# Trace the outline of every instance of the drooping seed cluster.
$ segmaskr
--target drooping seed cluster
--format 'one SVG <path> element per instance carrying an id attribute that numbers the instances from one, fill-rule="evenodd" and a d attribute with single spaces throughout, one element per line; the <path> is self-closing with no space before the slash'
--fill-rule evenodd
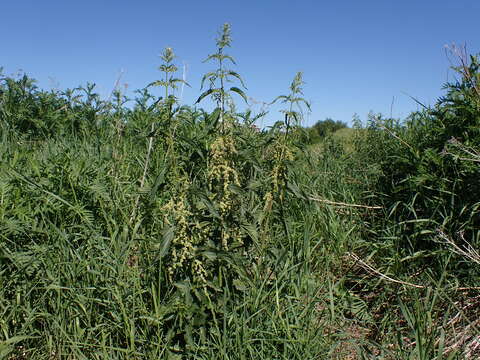
<path id="1" fill-rule="evenodd" d="M 195 218 L 193 212 L 189 209 L 188 192 L 190 185 L 188 179 L 184 178 L 178 183 L 182 184 L 175 197 L 174 195 L 161 209 L 164 214 L 164 221 L 166 225 L 174 226 L 174 235 L 171 242 L 170 253 L 170 263 L 167 269 L 170 279 L 174 278 L 177 271 L 183 271 L 189 273 L 194 281 L 204 284 L 208 275 L 203 263 L 199 258 L 198 250 L 201 245 L 205 244 L 210 235 L 210 231 L 208 227 L 202 226 Z"/>
<path id="2" fill-rule="evenodd" d="M 233 136 L 230 134 L 220 136 L 211 144 L 211 155 L 208 172 L 209 184 L 210 190 L 214 195 L 212 200 L 217 202 L 222 225 L 221 236 L 221 243 L 224 250 L 228 250 L 229 246 L 229 242 L 236 241 L 241 242 L 240 232 L 238 226 L 231 226 L 230 221 L 236 205 L 236 201 L 235 194 L 232 192 L 231 185 L 240 186 L 240 178 L 235 166 L 233 158 L 237 152 Z"/>
<path id="3" fill-rule="evenodd" d="M 267 149 L 266 156 L 267 160 L 270 160 L 273 165 L 270 174 L 271 190 L 266 193 L 264 197 L 264 210 L 268 212 L 272 209 L 273 201 L 277 199 L 283 200 L 285 189 L 285 180 L 287 177 L 287 162 L 294 160 L 294 155 L 289 146 L 283 142 L 278 140 L 272 144 L 271 148 Z"/>

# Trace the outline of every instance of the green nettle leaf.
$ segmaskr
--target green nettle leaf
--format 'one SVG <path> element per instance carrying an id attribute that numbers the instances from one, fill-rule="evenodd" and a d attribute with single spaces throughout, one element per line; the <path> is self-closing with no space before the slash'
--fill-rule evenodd
<path id="1" fill-rule="evenodd" d="M 200 95 L 196 102 L 197 103 L 201 102 L 204 98 L 214 93 L 218 93 L 219 91 L 219 89 L 208 89 Z"/>
<path id="2" fill-rule="evenodd" d="M 228 73 L 228 75 L 233 76 L 239 80 L 244 88 L 246 88 L 242 78 L 241 77 L 237 72 L 229 70 Z"/>
<path id="3" fill-rule="evenodd" d="M 277 96 L 270 104 L 272 104 L 278 101 L 279 100 L 283 101 L 281 102 L 283 103 L 288 101 L 289 97 L 284 95 L 279 95 L 281 96 Z"/>
<path id="4" fill-rule="evenodd" d="M 207 79 L 211 81 L 214 80 L 216 80 L 218 75 L 216 71 L 212 72 L 209 72 L 205 74 L 202 78 L 201 83 L 201 89 L 203 89 L 204 83 Z"/>
<path id="5" fill-rule="evenodd" d="M 164 87 L 169 85 L 169 82 L 162 80 L 157 80 L 153 82 L 152 82 L 146 86 L 149 87 L 154 86 L 157 87 Z"/>
<path id="6" fill-rule="evenodd" d="M 236 63 L 233 57 L 229 55 L 223 55 L 221 56 L 222 60 L 228 60 L 235 65 L 236 65 Z"/>
<path id="7" fill-rule="evenodd" d="M 174 87 L 175 85 L 175 89 L 177 88 L 176 84 L 183 84 L 189 87 L 191 87 L 189 83 L 182 79 L 176 78 L 172 78 L 171 77 L 170 82 Z"/>
<path id="8" fill-rule="evenodd" d="M 202 62 L 207 62 L 211 60 L 215 60 L 220 61 L 228 60 L 234 64 L 235 66 L 236 64 L 236 63 L 233 57 L 230 56 L 222 53 L 216 53 L 218 54 L 214 54 L 207 56 L 207 58 Z"/>
<path id="9" fill-rule="evenodd" d="M 240 89 L 236 87 L 232 87 L 231 86 L 230 91 L 234 92 L 238 94 L 243 98 L 246 103 L 248 103 L 248 101 L 246 96 L 244 92 Z"/>

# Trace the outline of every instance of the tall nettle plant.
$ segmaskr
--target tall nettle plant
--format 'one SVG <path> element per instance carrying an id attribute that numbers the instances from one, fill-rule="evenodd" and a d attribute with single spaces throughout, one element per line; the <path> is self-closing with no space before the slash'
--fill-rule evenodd
<path id="1" fill-rule="evenodd" d="M 182 83 L 188 85 L 185 81 L 174 77 L 175 73 L 178 69 L 173 62 L 175 58 L 175 54 L 172 48 L 166 47 L 160 56 L 164 63 L 158 68 L 164 75 L 163 79 L 152 82 L 146 87 L 163 87 L 164 91 L 164 98 L 156 103 L 160 110 L 159 114 L 161 123 L 166 125 L 167 129 L 167 133 L 165 157 L 165 164 L 171 164 L 174 173 L 178 175 L 177 171 L 175 149 L 174 137 L 176 125 L 173 120 L 175 111 L 172 107 L 178 102 L 173 92 L 178 88 L 178 84 Z M 144 189 L 152 153 L 154 149 L 154 140 L 158 130 L 156 121 L 152 121 L 150 130 L 146 156 L 143 168 L 143 173 L 140 182 L 140 189 Z M 139 194 L 136 199 L 134 208 L 131 217 L 131 221 L 135 216 L 140 198 Z"/>
<path id="2" fill-rule="evenodd" d="M 241 86 L 245 88 L 244 82 L 238 73 L 226 67 L 227 61 L 235 65 L 235 61 L 233 57 L 225 53 L 225 49 L 231 46 L 231 24 L 225 23 L 216 41 L 217 47 L 216 53 L 209 55 L 203 62 L 214 61 L 217 63 L 217 69 L 206 74 L 202 78 L 201 86 L 202 90 L 207 79 L 210 84 L 209 89 L 205 90 L 198 98 L 197 103 L 201 102 L 205 97 L 209 96 L 213 99 L 220 111 L 220 122 L 222 125 L 222 131 L 225 131 L 225 127 L 224 121 L 226 110 L 226 106 L 231 97 L 231 93 L 236 93 L 242 97 L 247 103 L 247 98 L 243 90 L 235 86 L 226 89 L 226 84 L 236 79 L 240 82 Z M 232 120 L 231 116 L 229 119 Z"/>
<path id="3" fill-rule="evenodd" d="M 217 69 L 208 73 L 203 76 L 201 85 L 202 89 L 207 80 L 211 86 L 198 97 L 197 104 L 209 95 L 216 104 L 219 113 L 220 135 L 211 143 L 208 170 L 208 179 L 211 198 L 217 206 L 219 215 L 218 223 L 221 228 L 220 232 L 221 246 L 224 250 L 228 250 L 230 243 L 241 242 L 239 231 L 239 225 L 235 219 L 234 210 L 238 205 L 238 200 L 232 190 L 232 186 L 240 186 L 241 179 L 236 164 L 237 150 L 233 130 L 235 119 L 234 111 L 227 111 L 226 107 L 229 102 L 233 103 L 232 93 L 239 94 L 247 103 L 247 98 L 243 90 L 234 86 L 226 88 L 227 83 L 238 80 L 243 88 L 245 88 L 244 82 L 238 73 L 226 67 L 227 62 L 235 64 L 234 58 L 225 53 L 225 49 L 231 46 L 231 24 L 225 23 L 216 41 L 217 47 L 216 53 L 209 55 L 205 61 L 213 61 L 217 63 Z"/>
<path id="4" fill-rule="evenodd" d="M 192 174 L 188 171 L 181 171 L 181 166 L 175 166 L 175 171 L 168 175 L 170 179 L 169 196 L 166 201 L 161 200 L 160 212 L 164 226 L 164 245 L 167 254 L 165 264 L 169 281 L 186 283 L 193 289 L 203 289 L 202 293 L 207 296 L 211 296 L 221 288 L 224 278 L 226 264 L 221 258 L 223 253 L 230 252 L 242 244 L 240 220 L 236 213 L 240 202 L 238 194 L 233 190 L 241 187 L 242 178 L 237 162 L 238 156 L 234 134 L 235 114 L 227 109 L 232 93 L 236 93 L 246 100 L 245 92 L 236 87 L 226 88 L 226 83 L 236 79 L 243 83 L 239 74 L 225 67 L 226 60 L 234 64 L 234 59 L 223 51 L 231 45 L 230 25 L 225 24 L 217 40 L 217 52 L 209 56 L 206 61 L 215 60 L 218 66 L 217 70 L 207 73 L 202 80 L 202 87 L 207 80 L 210 84 L 210 88 L 202 93 L 198 99 L 197 103 L 210 96 L 218 106 L 208 118 L 215 130 L 206 137 L 205 170 Z M 177 69 L 172 64 L 172 52 L 167 52 L 164 57 L 165 63 L 163 70 L 166 74 L 165 79 L 151 84 L 164 86 L 167 91 L 181 81 L 170 75 Z M 174 142 L 174 127 L 167 140 L 167 154 L 172 151 L 174 144 L 182 143 L 183 139 Z M 170 106 L 166 111 L 171 118 L 170 124 L 176 121 Z M 168 107 L 175 102 L 169 91 L 165 94 L 171 99 Z M 195 142 L 185 142 L 184 146 L 193 147 Z"/>
<path id="5" fill-rule="evenodd" d="M 280 215 L 283 220 L 284 202 L 287 187 L 289 163 L 293 160 L 294 156 L 293 148 L 292 129 L 300 126 L 303 117 L 304 109 L 310 110 L 310 103 L 303 98 L 303 86 L 304 84 L 302 72 L 298 72 L 294 78 L 290 85 L 290 93 L 287 95 L 279 95 L 272 103 L 279 101 L 288 106 L 280 112 L 284 114 L 283 122 L 278 122 L 275 127 L 276 137 L 266 152 L 266 160 L 271 163 L 270 180 L 270 190 L 265 194 L 264 217 L 265 221 L 264 228 L 269 228 L 268 219 L 275 203 L 279 204 Z M 288 237 L 288 230 L 284 222 L 284 231 Z"/>
<path id="6" fill-rule="evenodd" d="M 175 74 L 178 70 L 178 68 L 173 62 L 176 56 L 172 48 L 166 47 L 160 57 L 163 61 L 163 64 L 158 69 L 164 74 L 164 78 L 150 83 L 149 86 L 163 87 L 164 91 L 164 98 L 160 105 L 162 112 L 163 122 L 167 130 L 167 137 L 166 142 L 167 148 L 165 154 L 166 162 L 169 162 L 168 157 L 171 161 L 172 169 L 176 170 L 175 141 L 174 143 L 175 132 L 178 125 L 176 119 L 175 115 L 178 111 L 178 108 L 174 110 L 174 106 L 178 104 L 178 100 L 175 95 L 175 90 L 177 90 L 179 84 L 190 86 L 185 80 L 175 77 Z M 151 132 L 155 133 L 155 129 L 153 127 Z"/>

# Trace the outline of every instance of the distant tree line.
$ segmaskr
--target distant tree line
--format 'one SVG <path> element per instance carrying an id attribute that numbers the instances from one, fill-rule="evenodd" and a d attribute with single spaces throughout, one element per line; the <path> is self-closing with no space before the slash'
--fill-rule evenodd
<path id="1" fill-rule="evenodd" d="M 316 122 L 313 126 L 306 128 L 306 142 L 314 144 L 319 142 L 329 135 L 343 128 L 347 128 L 349 126 L 345 122 L 338 120 L 334 120 L 330 118 L 326 118 L 325 120 L 320 120 Z"/>

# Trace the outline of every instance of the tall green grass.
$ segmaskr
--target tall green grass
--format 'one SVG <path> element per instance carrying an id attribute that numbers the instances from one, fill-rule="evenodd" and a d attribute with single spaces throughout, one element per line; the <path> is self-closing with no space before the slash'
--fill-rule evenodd
<path id="1" fill-rule="evenodd" d="M 413 115 L 405 124 L 373 117 L 367 127 L 339 130 L 313 149 L 300 127 L 302 114 L 310 106 L 302 97 L 302 74 L 295 75 L 288 94 L 277 98 L 286 105 L 274 127 L 258 130 L 251 125 L 258 116 L 236 111 L 231 94 L 246 98 L 244 89 L 226 86 L 228 78 L 244 83 L 237 71 L 224 67 L 232 59 L 223 51 L 231 45 L 230 26 L 224 26 L 217 41 L 217 52 L 208 58 L 217 62 L 217 69 L 203 77 L 210 84 L 198 100 L 211 96 L 217 107 L 212 113 L 192 106 L 179 106 L 176 97 L 175 57 L 172 48 L 163 52 L 163 78 L 138 91 L 132 107 L 118 88 L 109 101 L 103 101 L 92 86 L 58 92 L 46 92 L 35 87 L 32 79 L 1 77 L 0 90 L 0 357 L 10 359 L 377 359 L 415 359 L 474 358 L 478 339 L 478 264 L 471 260 L 478 243 L 478 181 L 478 98 L 475 94 L 478 82 L 471 76 L 447 87 L 447 94 L 434 109 Z M 152 96 L 151 86 L 163 86 L 165 97 Z M 468 74 L 478 74 L 476 59 L 472 57 Z"/>

